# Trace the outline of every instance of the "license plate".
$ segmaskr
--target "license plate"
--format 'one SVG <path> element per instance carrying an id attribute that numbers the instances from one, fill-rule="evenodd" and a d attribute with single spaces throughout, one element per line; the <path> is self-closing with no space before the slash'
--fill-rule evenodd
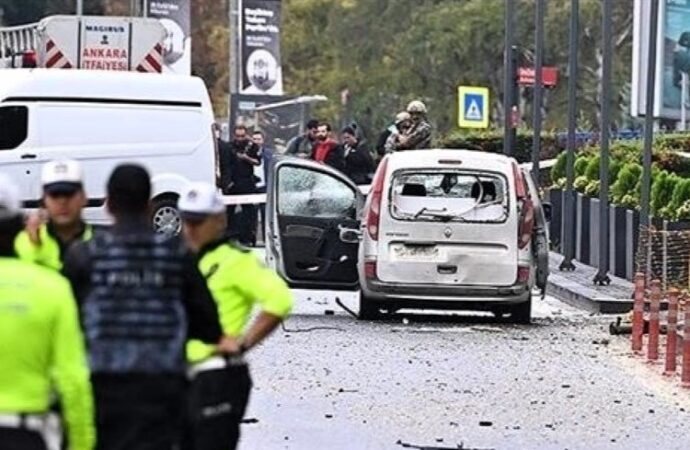
<path id="1" fill-rule="evenodd" d="M 438 258 L 440 252 L 436 246 L 419 246 L 401 245 L 393 247 L 393 252 L 396 258 L 414 260 L 432 260 Z"/>

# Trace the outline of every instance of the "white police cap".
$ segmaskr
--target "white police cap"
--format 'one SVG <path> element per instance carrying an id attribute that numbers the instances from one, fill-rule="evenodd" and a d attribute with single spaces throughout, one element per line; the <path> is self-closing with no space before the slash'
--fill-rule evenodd
<path id="1" fill-rule="evenodd" d="M 178 201 L 178 209 L 182 217 L 186 219 L 203 218 L 210 215 L 220 214 L 225 212 L 225 206 L 221 196 L 215 186 L 209 183 L 200 182 L 196 182 L 190 184 L 186 190 L 182 194 Z"/>
<path id="2" fill-rule="evenodd" d="M 73 192 L 83 188 L 83 178 L 81 166 L 76 160 L 64 160 L 59 160 L 51 161 L 45 164 L 42 169 L 41 182 L 44 189 L 47 193 L 60 192 Z"/>

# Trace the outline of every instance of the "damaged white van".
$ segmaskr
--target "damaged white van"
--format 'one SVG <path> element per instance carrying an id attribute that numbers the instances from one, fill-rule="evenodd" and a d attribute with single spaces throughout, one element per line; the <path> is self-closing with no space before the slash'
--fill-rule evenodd
<path id="1" fill-rule="evenodd" d="M 361 289 L 359 318 L 370 319 L 387 312 L 410 308 L 487 310 L 499 315 L 510 314 L 513 321 L 524 324 L 530 322 L 533 287 L 545 288 L 548 271 L 548 241 L 546 223 L 550 208 L 541 202 L 531 179 L 513 158 L 482 152 L 459 150 L 419 150 L 390 154 L 380 163 L 365 204 L 358 187 L 338 171 L 317 163 L 289 158 L 278 161 L 269 191 L 267 229 L 267 261 L 295 288 Z"/>

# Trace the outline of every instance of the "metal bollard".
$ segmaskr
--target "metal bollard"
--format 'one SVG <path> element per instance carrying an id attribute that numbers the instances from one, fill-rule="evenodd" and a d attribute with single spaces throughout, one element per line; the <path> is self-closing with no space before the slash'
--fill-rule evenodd
<path id="1" fill-rule="evenodd" d="M 634 304 L 632 322 L 632 351 L 637 354 L 642 354 L 644 320 L 643 316 L 644 304 L 645 274 L 641 273 L 636 273 L 634 280 L 635 289 L 634 294 Z"/>
<path id="2" fill-rule="evenodd" d="M 671 288 L 668 293 L 668 315 L 667 326 L 666 349 L 666 355 L 664 376 L 672 376 L 676 374 L 677 348 L 677 333 L 678 311 L 678 300 L 679 292 L 676 288 Z"/>
<path id="3" fill-rule="evenodd" d="M 682 357 L 681 386 L 684 388 L 690 388 L 690 303 L 686 302 L 684 310 L 683 346 Z"/>
<path id="4" fill-rule="evenodd" d="M 660 288 L 661 284 L 659 280 L 653 280 L 651 283 L 651 296 L 649 322 L 648 358 L 648 362 L 655 363 L 659 357 L 659 345 L 660 325 L 659 321 L 660 299 L 661 295 Z"/>

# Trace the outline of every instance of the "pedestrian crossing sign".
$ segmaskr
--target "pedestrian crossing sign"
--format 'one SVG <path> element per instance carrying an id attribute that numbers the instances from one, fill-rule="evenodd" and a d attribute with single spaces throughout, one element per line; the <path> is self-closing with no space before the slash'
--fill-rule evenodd
<path id="1" fill-rule="evenodd" d="M 489 103 L 489 92 L 488 88 L 480 87 L 460 86 L 458 89 L 459 99 L 458 104 L 459 108 L 458 121 L 459 127 L 464 128 L 487 128 L 489 125 L 488 109 Z"/>

